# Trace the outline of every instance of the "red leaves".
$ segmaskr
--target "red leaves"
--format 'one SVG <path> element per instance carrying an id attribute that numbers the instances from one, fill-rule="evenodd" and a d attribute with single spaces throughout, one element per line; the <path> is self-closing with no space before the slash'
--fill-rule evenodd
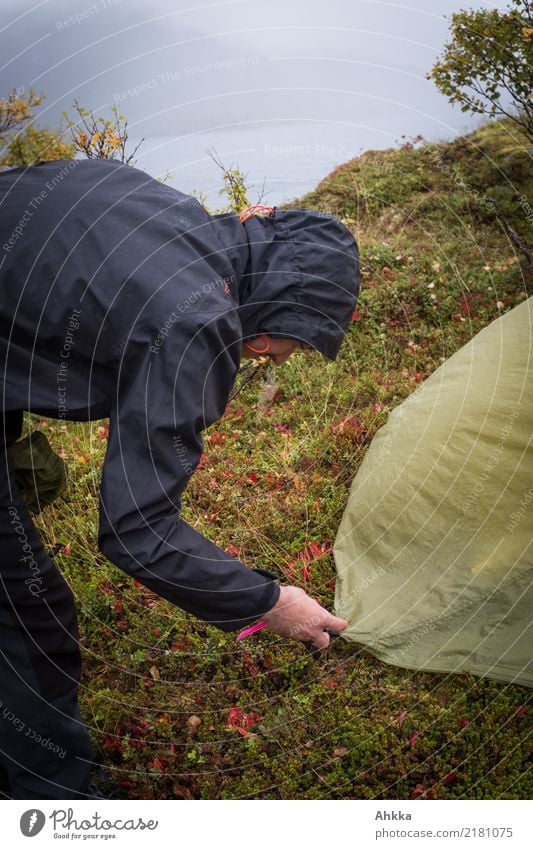
<path id="1" fill-rule="evenodd" d="M 233 545 L 229 545 L 224 548 L 225 552 L 234 557 L 239 558 L 240 554 L 240 550 L 237 546 Z"/>
<path id="2" fill-rule="evenodd" d="M 159 758 L 155 757 L 145 765 L 150 770 L 155 770 L 159 772 L 164 772 L 166 763 Z"/>
<path id="3" fill-rule="evenodd" d="M 334 433 L 344 433 L 346 432 L 354 435 L 358 435 L 364 430 L 359 420 L 354 415 L 349 417 L 343 417 L 339 422 L 333 423 L 331 426 Z"/>
<path id="4" fill-rule="evenodd" d="M 445 777 L 441 783 L 445 786 L 450 786 L 456 783 L 458 779 L 457 773 L 454 771 L 450 771 Z"/>
<path id="5" fill-rule="evenodd" d="M 357 321 L 361 319 L 361 315 L 357 309 L 352 313 L 352 321 Z"/>
<path id="6" fill-rule="evenodd" d="M 230 402 L 225 409 L 224 416 L 228 418 L 240 418 L 245 412 L 244 408 L 240 406 L 233 410 Z"/>
<path id="7" fill-rule="evenodd" d="M 296 564 L 294 560 L 289 560 L 288 564 L 286 569 L 282 569 L 283 573 L 289 582 L 294 582 L 296 578 L 298 573 Z"/>
<path id="8" fill-rule="evenodd" d="M 71 545 L 72 544 L 68 543 L 63 547 L 62 552 L 64 555 L 69 556 L 71 553 Z"/>
<path id="9" fill-rule="evenodd" d="M 262 719 L 262 715 L 252 712 L 245 714 L 243 708 L 233 706 L 229 708 L 228 717 L 226 724 L 226 727 L 233 728 L 245 737 L 250 736 L 250 732 L 246 730 Z"/>
<path id="10" fill-rule="evenodd" d="M 226 439 L 226 435 L 217 431 L 214 431 L 206 437 L 208 441 L 214 445 L 220 446 L 223 445 Z"/>
<path id="11" fill-rule="evenodd" d="M 97 427 L 96 432 L 100 440 L 104 441 L 108 440 L 109 432 L 109 423 L 106 423 L 105 425 Z"/>
<path id="12" fill-rule="evenodd" d="M 173 641 L 168 649 L 172 652 L 185 651 L 189 646 L 189 641 L 187 638 L 183 638 L 178 641 Z"/>
<path id="13" fill-rule="evenodd" d="M 256 736 L 250 732 L 245 728 L 239 727 L 240 726 L 235 726 L 235 730 L 242 736 L 246 738 Z"/>
<path id="14" fill-rule="evenodd" d="M 406 718 L 406 714 L 404 711 L 400 711 L 400 713 L 393 719 L 397 722 L 399 729 L 401 729 L 403 725 Z"/>
<path id="15" fill-rule="evenodd" d="M 430 799 L 434 800 L 439 798 L 437 785 L 433 785 L 427 788 L 423 785 L 419 783 L 420 784 L 416 784 L 410 795 L 410 799 L 416 800 L 417 799 Z"/>
<path id="16" fill-rule="evenodd" d="M 421 784 L 417 784 L 410 795 L 410 799 L 416 799 L 427 798 L 426 794 L 427 794 L 428 790 Z"/>
<path id="17" fill-rule="evenodd" d="M 464 293 L 462 297 L 462 303 L 460 307 L 461 312 L 464 315 L 468 315 L 473 318 L 477 317 L 478 313 L 473 311 L 473 308 L 483 306 L 479 302 L 483 300 L 483 295 L 479 293 Z"/>
<path id="18" fill-rule="evenodd" d="M 244 713 L 242 708 L 236 707 L 232 707 L 229 709 L 228 716 L 226 726 L 233 726 L 237 725 L 242 722 L 243 715 Z"/>
<path id="19" fill-rule="evenodd" d="M 259 487 L 263 489 L 267 492 L 277 491 L 282 489 L 282 485 L 279 476 L 270 472 L 263 472 L 259 473 L 255 471 L 249 471 L 241 475 L 236 475 L 226 470 L 222 474 L 227 478 L 234 477 L 236 485 L 243 484 L 253 487 Z"/>
<path id="20" fill-rule="evenodd" d="M 301 579 L 307 583 L 311 581 L 311 564 L 332 552 L 332 546 L 325 542 L 320 544 L 315 541 L 311 541 L 297 557 L 296 561 L 289 561 L 288 567 L 289 577 L 295 573 L 299 568 Z"/>
<path id="21" fill-rule="evenodd" d="M 113 735 L 105 735 L 102 744 L 103 750 L 114 751 L 121 751 L 122 747 L 121 739 L 117 736 Z"/>
<path id="22" fill-rule="evenodd" d="M 527 706 L 525 705 L 521 705 L 517 706 L 514 706 L 514 714 L 515 718 L 520 719 L 524 718 L 526 715 L 527 710 Z"/>
<path id="23" fill-rule="evenodd" d="M 325 542 L 320 545 L 313 540 L 304 550 L 302 557 L 306 562 L 319 559 L 332 552 L 332 547 Z"/>
<path id="24" fill-rule="evenodd" d="M 249 674 L 251 678 L 256 678 L 258 674 L 258 671 L 253 662 L 253 660 L 249 652 L 245 651 L 243 653 L 243 659 L 246 665 Z"/>
<path id="25" fill-rule="evenodd" d="M 270 487 L 270 491 L 275 490 L 281 490 L 281 485 L 279 479 L 271 473 L 269 471 L 266 475 L 266 481 Z"/>

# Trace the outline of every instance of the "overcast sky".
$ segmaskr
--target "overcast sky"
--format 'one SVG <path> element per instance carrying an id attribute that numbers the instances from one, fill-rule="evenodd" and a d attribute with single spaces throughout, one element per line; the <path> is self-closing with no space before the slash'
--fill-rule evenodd
<path id="1" fill-rule="evenodd" d="M 99 110 L 116 102 L 127 116 L 134 135 L 178 134 L 242 122 L 315 119 L 327 122 L 357 122 L 397 133 L 416 131 L 418 124 L 434 128 L 433 136 L 448 137 L 469 126 L 469 119 L 450 105 L 425 77 L 447 37 L 448 25 L 445 17 L 462 6 L 491 7 L 498 4 L 456 0 L 408 0 L 407 4 L 377 0 L 185 0 L 95 0 L 91 3 L 84 0 L 1 0 L 1 91 L 4 95 L 12 86 L 34 87 L 48 98 L 41 114 L 41 124 L 58 125 L 61 110 L 68 110 L 76 96 L 88 108 Z"/>

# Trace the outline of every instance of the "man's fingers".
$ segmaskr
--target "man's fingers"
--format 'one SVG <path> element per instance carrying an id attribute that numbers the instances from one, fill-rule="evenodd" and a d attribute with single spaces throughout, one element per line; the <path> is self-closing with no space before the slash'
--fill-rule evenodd
<path id="1" fill-rule="evenodd" d="M 338 633 L 342 632 L 348 625 L 348 621 L 332 615 L 329 620 L 326 626 L 331 631 Z"/>
<path id="2" fill-rule="evenodd" d="M 320 631 L 313 635 L 312 641 L 316 648 L 320 650 L 328 647 L 330 642 L 330 638 L 329 634 L 325 631 Z"/>
<path id="3" fill-rule="evenodd" d="M 331 641 L 330 632 L 335 635 L 342 632 L 348 625 L 348 621 L 338 617 L 330 616 L 326 625 L 322 625 L 321 631 L 312 635 L 312 644 L 319 650 L 321 650 L 328 647 Z"/>

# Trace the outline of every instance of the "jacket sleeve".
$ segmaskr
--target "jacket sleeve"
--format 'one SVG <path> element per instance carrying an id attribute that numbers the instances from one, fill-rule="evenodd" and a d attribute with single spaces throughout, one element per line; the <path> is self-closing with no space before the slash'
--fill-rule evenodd
<path id="1" fill-rule="evenodd" d="M 208 322 L 184 346 L 178 321 L 157 345 L 144 345 L 144 350 L 134 358 L 124 359 L 117 380 L 117 390 L 110 418 L 109 439 L 100 488 L 99 548 L 108 559 L 160 596 L 224 631 L 231 631 L 254 621 L 274 606 L 280 594 L 279 586 L 268 573 L 250 569 L 208 540 L 180 518 L 181 495 L 201 456 L 202 450 L 201 430 L 223 414 L 236 369 L 235 361 L 229 354 L 221 319 Z"/>

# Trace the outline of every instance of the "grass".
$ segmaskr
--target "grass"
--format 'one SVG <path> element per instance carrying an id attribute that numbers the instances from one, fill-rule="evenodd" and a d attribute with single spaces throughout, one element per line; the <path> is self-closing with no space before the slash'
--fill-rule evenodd
<path id="1" fill-rule="evenodd" d="M 317 662 L 302 645 L 263 632 L 243 643 L 183 613 L 130 580 L 96 551 L 98 482 L 106 444 L 105 422 L 69 424 L 33 418 L 31 427 L 40 427 L 69 461 L 69 491 L 36 520 L 47 542 L 67 545 L 56 559 L 77 595 L 85 667 L 79 701 L 99 758 L 109 766 L 124 798 L 447 799 L 511 799 L 532 797 L 528 690 L 466 675 L 422 674 L 385 665 L 357 647 L 340 640 Z M 331 212 L 352 228 L 360 244 L 363 270 L 361 300 L 337 363 L 327 365 L 316 355 L 297 354 L 286 365 L 246 388 L 206 437 L 204 462 L 192 479 L 185 501 L 185 519 L 249 564 L 276 570 L 283 579 L 300 585 L 331 609 L 335 571 L 329 550 L 346 504 L 348 489 L 372 438 L 392 410 L 449 356 L 488 323 L 526 298 L 532 268 L 516 246 L 527 240 L 528 214 L 525 198 L 532 195 L 527 142 L 507 123 L 498 121 L 447 144 L 409 143 L 395 150 L 371 151 L 337 168 L 310 193 L 291 204 Z"/>

